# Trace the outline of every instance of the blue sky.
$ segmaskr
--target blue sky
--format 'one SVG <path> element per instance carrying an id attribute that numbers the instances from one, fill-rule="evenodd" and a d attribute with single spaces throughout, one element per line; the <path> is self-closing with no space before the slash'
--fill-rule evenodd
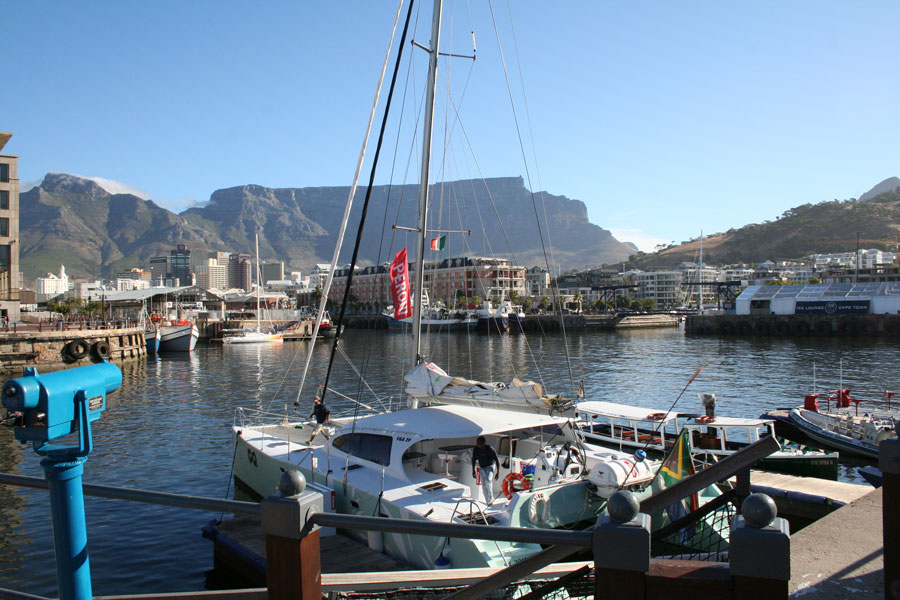
<path id="1" fill-rule="evenodd" d="M 470 54 L 475 30 L 478 60 L 449 60 L 450 87 L 460 118 L 445 156 L 443 127 L 438 122 L 432 179 L 523 176 L 531 188 L 584 201 L 591 221 L 650 251 L 655 243 L 678 241 L 772 218 L 799 204 L 857 197 L 886 177 L 899 176 L 900 67 L 900 3 L 895 1 L 617 2 L 505 0 L 448 2 L 441 49 Z M 3 152 L 18 154 L 21 181 L 37 181 L 47 172 L 67 172 L 122 182 L 174 210 L 207 200 L 215 189 L 251 183 L 272 187 L 350 185 L 397 6 L 389 1 L 304 2 L 156 1 L 27 2 L 0 0 L 5 61 L 0 107 L 0 129 L 15 134 Z M 410 139 L 399 144 L 393 181 L 413 181 L 418 175 Z M 493 23 L 497 23 L 524 150 L 520 148 Z M 431 2 L 422 2 L 415 40 L 428 44 Z M 424 53 L 417 50 L 410 86 L 423 87 Z M 376 183 L 388 183 L 395 149 L 391 147 Z M 412 123 L 419 92 L 408 93 L 405 123 Z"/>

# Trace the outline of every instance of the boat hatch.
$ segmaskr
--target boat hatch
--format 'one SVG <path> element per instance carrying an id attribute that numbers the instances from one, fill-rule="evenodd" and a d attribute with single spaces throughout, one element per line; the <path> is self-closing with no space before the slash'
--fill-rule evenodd
<path id="1" fill-rule="evenodd" d="M 443 483 L 439 482 L 434 482 L 418 487 L 419 490 L 431 492 L 438 491 L 447 487 L 447 485 Z"/>
<path id="2" fill-rule="evenodd" d="M 475 511 L 467 513 L 460 513 L 456 515 L 456 518 L 468 524 L 473 524 L 482 525 L 486 522 L 489 526 L 501 522 L 491 515 L 486 515 L 480 511 Z"/>

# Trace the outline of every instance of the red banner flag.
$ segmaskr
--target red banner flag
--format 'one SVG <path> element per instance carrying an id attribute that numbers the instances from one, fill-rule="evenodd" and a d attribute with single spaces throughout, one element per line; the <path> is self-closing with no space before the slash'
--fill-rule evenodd
<path id="1" fill-rule="evenodd" d="M 405 248 L 398 252 L 391 266 L 390 273 L 391 286 L 394 305 L 394 318 L 398 320 L 412 316 L 413 312 L 410 300 L 410 284 L 408 274 L 407 248 Z"/>

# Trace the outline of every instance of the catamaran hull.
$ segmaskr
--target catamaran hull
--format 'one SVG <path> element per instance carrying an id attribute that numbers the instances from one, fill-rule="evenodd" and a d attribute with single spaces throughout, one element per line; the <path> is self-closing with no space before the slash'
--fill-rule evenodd
<path id="1" fill-rule="evenodd" d="M 246 429 L 236 436 L 234 477 L 238 485 L 255 495 L 262 497 L 276 493 L 277 482 L 285 470 L 300 470 L 308 480 L 333 489 L 335 494 L 335 511 L 344 514 L 377 515 L 408 520 L 428 520 L 420 515 L 353 484 L 352 480 L 362 469 L 351 471 L 348 482 L 344 482 L 343 462 L 336 460 L 328 467 L 320 457 L 318 467 L 313 471 L 308 450 L 304 452 L 299 445 L 287 461 L 270 455 L 267 451 L 285 452 L 285 441 L 257 435 L 251 430 Z M 441 555 L 448 559 L 453 568 L 500 567 L 520 561 L 541 551 L 540 545 L 463 539 L 447 539 L 430 536 L 384 533 L 374 541 L 367 532 L 342 530 L 345 535 L 381 549 L 384 553 L 415 568 L 426 569 L 440 568 L 435 563 Z M 586 485 L 560 487 L 549 498 L 554 507 L 570 507 L 569 514 L 559 514 L 561 518 L 594 521 L 599 499 L 591 499 Z M 527 515 L 531 494 L 523 493 L 516 501 L 520 503 L 521 509 L 513 514 Z M 530 526 L 523 516 L 515 518 L 511 525 Z M 307 440 L 305 432 L 298 430 L 297 443 Z"/>
<path id="2" fill-rule="evenodd" d="M 190 352 L 194 349 L 199 338 L 199 331 L 196 325 L 181 325 L 177 326 L 164 326 L 159 329 L 159 352 Z"/>

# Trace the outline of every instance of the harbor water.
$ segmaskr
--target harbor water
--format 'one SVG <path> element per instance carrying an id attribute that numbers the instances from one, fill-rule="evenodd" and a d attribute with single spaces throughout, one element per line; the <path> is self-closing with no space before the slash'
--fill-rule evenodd
<path id="1" fill-rule="evenodd" d="M 501 337 L 464 333 L 430 337 L 425 355 L 452 374 L 478 379 L 509 382 L 513 377 L 541 382 L 547 392 L 573 394 L 583 380 L 586 399 L 615 401 L 665 410 L 675 401 L 699 367 L 702 371 L 677 403 L 676 410 L 701 411 L 697 392 L 715 392 L 720 415 L 754 417 L 769 409 L 802 404 L 803 395 L 813 390 L 815 370 L 818 392 L 839 388 L 842 362 L 844 387 L 875 392 L 900 389 L 900 345 L 892 341 L 857 338 L 752 339 L 687 336 L 681 328 Z M 317 343 L 299 407 L 293 406 L 310 342 L 200 347 L 192 354 L 155 356 L 123 366 L 123 387 L 111 396 L 101 419 L 92 425 L 95 447 L 85 466 L 84 482 L 200 496 L 234 497 L 230 474 L 233 454 L 230 430 L 236 406 L 308 416 L 317 384 L 323 381 L 331 346 Z M 203 590 L 211 584 L 212 544 L 201 537 L 200 528 L 218 514 L 115 500 L 85 497 L 93 594 L 102 595 Z M 48 493 L 0 485 L 0 587 L 46 596 L 57 595 Z M 401 403 L 401 377 L 411 363 L 410 335 L 379 332 L 350 331 L 345 334 L 329 387 L 378 409 Z M 43 477 L 38 458 L 30 447 L 19 445 L 8 428 L 0 428 L 0 472 Z M 348 411 L 355 405 L 337 396 L 327 397 L 333 413 Z M 855 472 L 858 463 L 842 464 L 841 479 L 862 482 Z M 369 387 L 360 386 L 354 368 L 364 373 Z"/>

